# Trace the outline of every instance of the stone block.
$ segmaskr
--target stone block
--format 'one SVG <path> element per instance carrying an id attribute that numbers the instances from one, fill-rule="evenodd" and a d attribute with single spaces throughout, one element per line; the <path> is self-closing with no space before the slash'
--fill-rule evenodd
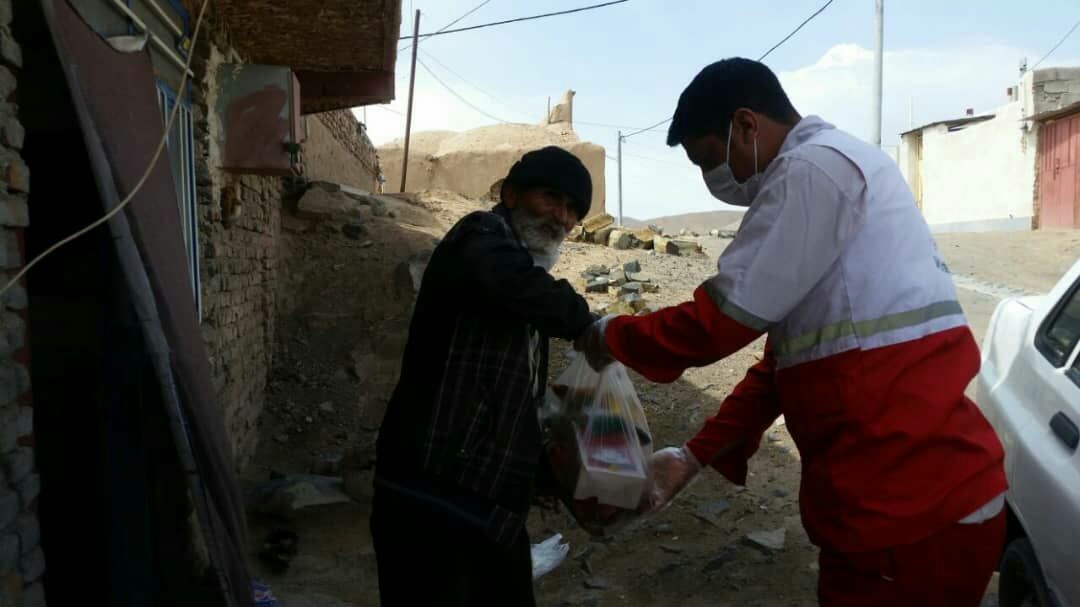
<path id="1" fill-rule="evenodd" d="M 0 25 L 7 26 L 11 24 L 13 17 L 13 0 L 0 0 Z"/>
<path id="2" fill-rule="evenodd" d="M 1054 94 L 1065 93 L 1069 91 L 1068 81 L 1060 80 L 1053 80 L 1043 83 L 1043 92 L 1050 94 Z"/>
<path id="3" fill-rule="evenodd" d="M 697 254 L 701 252 L 701 246 L 696 242 L 685 240 L 672 240 L 667 243 L 665 252 L 672 255 L 681 256 L 688 256 Z"/>
<path id="4" fill-rule="evenodd" d="M 628 275 L 634 273 L 640 273 L 642 270 L 640 262 L 635 260 L 624 264 L 623 269 Z"/>
<path id="5" fill-rule="evenodd" d="M 34 454 L 32 449 L 28 447 L 20 447 L 9 453 L 0 456 L 3 465 L 3 469 L 10 483 L 17 484 L 24 480 L 34 470 Z"/>
<path id="6" fill-rule="evenodd" d="M 22 149 L 25 139 L 25 130 L 19 121 L 16 116 L 9 116 L 0 127 L 0 142 L 12 148 L 18 149 Z"/>
<path id="7" fill-rule="evenodd" d="M 9 190 L 25 193 L 30 191 L 30 174 L 29 169 L 20 157 L 13 157 L 8 160 L 7 168 L 5 172 Z"/>
<path id="8" fill-rule="evenodd" d="M 20 506 L 17 491 L 8 488 L 5 482 L 0 488 L 0 529 L 4 529 L 14 521 L 18 515 L 20 510 Z"/>
<path id="9" fill-rule="evenodd" d="M 0 101 L 6 101 L 14 91 L 16 87 L 16 79 L 11 70 L 4 66 L 0 66 Z"/>
<path id="10" fill-rule="evenodd" d="M 25 289 L 22 284 L 16 283 L 3 295 L 3 304 L 8 308 L 14 310 L 22 310 L 26 308 L 28 304 L 27 294 Z M 2 278 L 5 284 L 11 278 L 6 276 Z"/>
<path id="11" fill-rule="evenodd" d="M 21 556 L 19 570 L 25 581 L 32 581 L 40 579 L 45 571 L 45 556 L 42 549 L 39 547 L 28 553 Z"/>
<path id="12" fill-rule="evenodd" d="M 606 245 L 609 241 L 611 233 L 616 228 L 609 226 L 599 230 L 594 234 L 592 236 L 592 242 L 603 245 Z"/>
<path id="13" fill-rule="evenodd" d="M 18 536 L 14 533 L 7 533 L 0 536 L 0 574 L 16 571 L 19 567 L 20 561 Z"/>
<path id="14" fill-rule="evenodd" d="M 9 65 L 16 67 L 22 67 L 23 61 L 21 48 L 14 38 L 9 28 L 3 26 L 0 30 L 0 58 Z"/>
<path id="15" fill-rule="evenodd" d="M 606 277 L 598 277 L 586 285 L 586 293 L 603 293 L 607 292 L 610 282 L 610 280 Z"/>
<path id="16" fill-rule="evenodd" d="M 611 233 L 607 244 L 612 248 L 619 250 L 625 250 L 630 249 L 633 245 L 635 240 L 632 233 L 627 231 L 615 229 Z"/>
<path id="17" fill-rule="evenodd" d="M 614 224 L 614 217 L 608 214 L 604 213 L 589 218 L 582 222 L 582 226 L 585 232 L 590 233 L 595 233 L 602 229 Z"/>
<path id="18" fill-rule="evenodd" d="M 16 488 L 19 496 L 20 504 L 22 508 L 30 508 L 40 494 L 41 485 L 40 484 L 40 478 L 38 474 L 30 474 L 19 483 Z"/>
<path id="19" fill-rule="evenodd" d="M 20 268 L 23 263 L 22 255 L 19 249 L 17 235 L 13 230 L 0 228 L 0 268 L 5 269 L 13 269 Z"/>
<path id="20" fill-rule="evenodd" d="M 40 527 L 36 516 L 29 512 L 24 512 L 17 517 L 13 529 L 19 538 L 20 554 L 27 554 L 40 545 Z"/>

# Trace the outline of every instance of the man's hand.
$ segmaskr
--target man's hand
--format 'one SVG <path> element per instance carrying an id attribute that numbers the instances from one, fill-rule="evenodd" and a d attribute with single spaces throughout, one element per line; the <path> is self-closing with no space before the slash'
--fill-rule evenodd
<path id="1" fill-rule="evenodd" d="M 575 341 L 574 348 L 585 355 L 590 366 L 598 372 L 602 370 L 614 361 L 607 348 L 605 340 L 605 334 L 607 323 L 612 316 L 606 316 L 590 324 Z"/>
<path id="2" fill-rule="evenodd" d="M 655 452 L 650 458 L 650 482 L 640 509 L 644 513 L 652 513 L 666 508 L 680 492 L 686 488 L 701 470 L 701 465 L 686 447 L 669 447 Z"/>

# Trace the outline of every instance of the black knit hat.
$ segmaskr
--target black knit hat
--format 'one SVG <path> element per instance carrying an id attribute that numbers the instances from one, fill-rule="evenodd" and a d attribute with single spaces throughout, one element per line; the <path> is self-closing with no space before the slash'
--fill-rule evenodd
<path id="1" fill-rule="evenodd" d="M 580 219 L 585 219 L 591 206 L 592 190 L 592 181 L 589 172 L 578 158 L 564 149 L 554 146 L 548 146 L 525 154 L 520 160 L 513 165 L 504 181 L 503 186 L 512 185 L 523 190 L 542 187 L 549 188 L 565 194 L 571 198 Z"/>

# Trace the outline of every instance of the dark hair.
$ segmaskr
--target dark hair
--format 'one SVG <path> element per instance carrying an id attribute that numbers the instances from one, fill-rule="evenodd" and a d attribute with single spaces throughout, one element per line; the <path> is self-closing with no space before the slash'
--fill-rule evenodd
<path id="1" fill-rule="evenodd" d="M 798 120 L 798 114 L 774 73 L 762 63 L 744 58 L 729 58 L 714 63 L 701 70 L 681 95 L 668 132 L 667 141 L 669 146 L 679 145 L 688 137 L 715 133 L 726 138 L 731 120 L 737 109 L 746 108 L 781 122 L 792 124 Z"/>
<path id="2" fill-rule="evenodd" d="M 580 159 L 563 149 L 553 145 L 525 153 L 522 158 L 512 166 L 503 183 L 502 190 L 511 185 L 524 190 L 536 188 L 550 188 L 571 197 L 574 209 L 578 214 L 579 219 L 585 219 L 591 207 L 592 193 L 592 182 L 590 174 Z"/>

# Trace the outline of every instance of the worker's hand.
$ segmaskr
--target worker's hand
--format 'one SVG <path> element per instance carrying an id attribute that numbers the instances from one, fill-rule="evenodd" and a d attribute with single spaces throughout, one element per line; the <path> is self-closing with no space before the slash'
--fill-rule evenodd
<path id="1" fill-rule="evenodd" d="M 605 334 L 607 323 L 613 316 L 606 316 L 595 321 L 585 329 L 575 341 L 574 348 L 586 356 L 586 360 L 593 369 L 598 372 L 602 370 L 614 361 L 607 348 L 605 338 Z"/>
<path id="2" fill-rule="evenodd" d="M 650 481 L 640 509 L 644 513 L 652 513 L 666 508 L 674 499 L 681 492 L 696 478 L 701 469 L 701 465 L 687 447 L 667 447 L 652 454 L 650 461 Z"/>

